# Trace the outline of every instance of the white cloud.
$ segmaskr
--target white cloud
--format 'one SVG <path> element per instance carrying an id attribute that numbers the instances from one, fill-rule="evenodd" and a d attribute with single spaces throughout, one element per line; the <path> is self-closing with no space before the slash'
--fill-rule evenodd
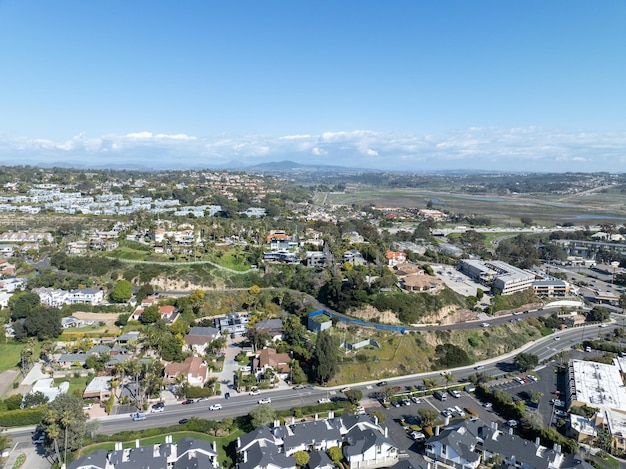
<path id="1" fill-rule="evenodd" d="M 474 128 L 460 129 L 440 134 L 401 134 L 362 130 L 325 132 L 317 135 L 301 134 L 278 136 L 250 135 L 221 135 L 211 138 L 177 134 L 155 133 L 148 131 L 130 132 L 123 135 L 109 135 L 90 137 L 82 133 L 64 141 L 36 138 L 10 138 L 0 135 L 0 160 L 5 164 L 17 164 L 21 161 L 32 160 L 39 162 L 68 160 L 107 163 L 111 161 L 122 161 L 160 167 L 205 166 L 234 159 L 246 164 L 287 159 L 302 162 L 396 170 L 445 169 L 494 169 L 577 171 L 625 171 L 626 132 L 599 133 L 554 131 L 535 127 L 521 128 Z"/>

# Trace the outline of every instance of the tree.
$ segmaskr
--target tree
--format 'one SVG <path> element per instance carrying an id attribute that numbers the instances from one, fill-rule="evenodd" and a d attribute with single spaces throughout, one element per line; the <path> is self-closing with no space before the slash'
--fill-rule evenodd
<path id="1" fill-rule="evenodd" d="M 273 408 L 268 404 L 262 404 L 257 407 L 253 409 L 248 413 L 251 419 L 251 423 L 254 428 L 256 428 L 267 425 L 272 422 L 275 418 L 275 412 Z"/>
<path id="2" fill-rule="evenodd" d="M 338 368 L 339 359 L 338 350 L 338 345 L 332 335 L 326 330 L 319 332 L 317 338 L 315 348 L 312 359 L 312 369 L 315 380 L 321 384 L 328 382 L 335 374 Z"/>
<path id="3" fill-rule="evenodd" d="M 386 419 L 386 415 L 384 412 L 377 410 L 370 413 L 371 417 L 376 419 L 378 423 L 378 424 L 382 424 Z"/>
<path id="4" fill-rule="evenodd" d="M 17 292 L 8 301 L 8 305 L 11 311 L 11 318 L 14 322 L 15 320 L 27 317 L 30 312 L 36 307 L 40 305 L 40 298 L 38 294 L 30 292 Z"/>
<path id="5" fill-rule="evenodd" d="M 61 323 L 61 314 L 59 309 L 55 308 L 50 308 L 40 305 L 29 312 L 24 322 L 24 330 L 27 337 L 36 337 L 40 340 L 52 339 L 60 336 L 63 330 Z"/>
<path id="6" fill-rule="evenodd" d="M 327 453 L 329 457 L 337 467 L 339 464 L 342 460 L 343 458 L 343 454 L 341 448 L 337 446 L 334 446 L 327 449 Z"/>
<path id="7" fill-rule="evenodd" d="M 25 395 L 22 401 L 23 408 L 29 408 L 39 406 L 48 403 L 49 399 L 47 396 L 40 391 L 33 393 L 29 393 Z"/>
<path id="8" fill-rule="evenodd" d="M 309 463 L 310 457 L 307 451 L 298 451 L 293 454 L 295 455 L 294 456 L 296 461 L 296 465 L 299 467 L 303 467 Z"/>
<path id="9" fill-rule="evenodd" d="M 344 392 L 349 402 L 354 405 L 356 404 L 362 399 L 363 395 L 362 391 L 358 389 L 350 389 Z"/>
<path id="10" fill-rule="evenodd" d="M 158 310 L 158 306 L 154 305 L 145 308 L 140 317 L 140 322 L 143 324 L 152 324 L 158 321 L 161 317 L 161 316 Z"/>
<path id="11" fill-rule="evenodd" d="M 71 394 L 60 394 L 54 401 L 50 403 L 41 423 L 43 430 L 50 440 L 55 442 L 55 450 L 59 435 L 57 435 L 57 428 L 63 431 L 63 449 L 66 456 L 68 450 L 73 451 L 82 447 L 85 430 L 86 415 L 84 413 L 82 407 L 82 400 Z"/>
<path id="12" fill-rule="evenodd" d="M 9 411 L 20 409 L 23 399 L 23 395 L 18 393 L 10 396 L 4 400 L 4 404 Z"/>
<path id="13" fill-rule="evenodd" d="M 435 421 L 440 414 L 435 409 L 423 407 L 418 408 L 418 414 L 422 423 L 422 426 L 431 426 Z"/>
<path id="14" fill-rule="evenodd" d="M 133 293 L 133 289 L 132 285 L 129 281 L 125 280 L 121 280 L 116 283 L 109 296 L 110 300 L 115 303 L 124 303 L 130 300 Z"/>
<path id="15" fill-rule="evenodd" d="M 588 322 L 607 322 L 610 318 L 610 311 L 606 308 L 597 306 L 587 313 L 586 320 Z"/>
<path id="16" fill-rule="evenodd" d="M 524 216 L 525 217 L 521 217 L 520 220 L 523 225 L 527 227 L 532 225 L 533 223 L 532 219 L 530 217 Z"/>
<path id="17" fill-rule="evenodd" d="M 516 368 L 521 372 L 525 372 L 536 367 L 539 363 L 539 359 L 537 355 L 529 353 L 524 353 L 524 352 L 517 355 L 514 359 L 513 363 Z"/>

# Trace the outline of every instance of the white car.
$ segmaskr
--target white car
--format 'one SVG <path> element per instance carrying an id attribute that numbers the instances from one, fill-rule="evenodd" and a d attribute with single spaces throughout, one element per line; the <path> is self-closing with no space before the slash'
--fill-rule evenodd
<path id="1" fill-rule="evenodd" d="M 90 403 L 83 405 L 83 410 L 89 410 L 93 408 L 93 403 Z"/>
<path id="2" fill-rule="evenodd" d="M 318 398 L 318 403 L 320 404 L 331 403 L 331 400 L 328 398 L 320 398 L 319 400 Z"/>
<path id="3" fill-rule="evenodd" d="M 214 404 L 209 407 L 209 410 L 213 411 L 216 410 L 220 410 L 222 409 L 222 405 L 218 403 L 219 404 Z"/>
<path id="4" fill-rule="evenodd" d="M 518 421 L 516 420 L 509 420 L 506 422 L 508 426 L 512 427 L 516 427 L 518 425 Z"/>
<path id="5" fill-rule="evenodd" d="M 260 391 L 258 390 L 252 390 L 251 392 L 250 390 L 250 395 L 259 395 L 260 393 Z"/>
<path id="6" fill-rule="evenodd" d="M 267 397 L 269 398 L 263 398 L 258 401 L 258 404 L 270 404 L 271 402 L 271 398 Z"/>
<path id="7" fill-rule="evenodd" d="M 486 322 L 483 322 L 481 325 L 481 327 L 485 328 L 490 327 L 490 324 Z"/>

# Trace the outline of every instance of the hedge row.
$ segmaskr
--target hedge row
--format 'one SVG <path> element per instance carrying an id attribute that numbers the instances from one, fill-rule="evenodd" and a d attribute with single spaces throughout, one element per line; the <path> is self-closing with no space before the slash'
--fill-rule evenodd
<path id="1" fill-rule="evenodd" d="M 21 426 L 36 425 L 41 422 L 45 408 L 46 407 L 42 407 L 27 409 L 19 409 L 17 410 L 0 412 L 0 426 L 11 427 Z"/>

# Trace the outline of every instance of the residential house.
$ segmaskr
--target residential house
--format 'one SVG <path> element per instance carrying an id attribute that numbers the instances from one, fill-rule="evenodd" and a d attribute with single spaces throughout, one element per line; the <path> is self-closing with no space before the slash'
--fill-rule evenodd
<path id="1" fill-rule="evenodd" d="M 425 451 L 426 457 L 436 461 L 441 466 L 457 469 L 477 469 L 481 462 L 481 455 L 475 450 L 478 443 L 477 438 L 464 427 L 457 428 L 448 428 L 438 434 L 436 434 L 427 440 Z"/>
<path id="2" fill-rule="evenodd" d="M 66 300 L 66 303 L 71 304 L 84 303 L 94 305 L 96 305 L 102 302 L 104 297 L 104 293 L 103 290 L 91 288 L 87 288 L 83 289 L 76 289 L 70 291 Z"/>
<path id="3" fill-rule="evenodd" d="M 208 375 L 208 365 L 199 357 L 194 356 L 186 358 L 183 363 L 175 363 L 173 362 L 166 365 L 164 370 L 165 380 L 171 383 L 176 381 L 179 376 L 182 376 L 191 386 L 203 386 L 207 379 Z"/>
<path id="4" fill-rule="evenodd" d="M 67 301 L 68 296 L 70 292 L 60 289 L 45 288 L 35 288 L 31 291 L 38 294 L 40 298 L 40 302 L 45 305 L 50 307 L 61 308 Z"/>
<path id="5" fill-rule="evenodd" d="M 146 469 L 150 468 L 177 469 L 216 469 L 220 467 L 217 461 L 218 454 L 216 444 L 203 440 L 194 439 L 186 437 L 173 444 L 172 436 L 165 436 L 165 443 L 146 446 L 140 446 L 137 439 L 135 447 L 124 449 L 121 443 L 116 443 L 114 451 L 98 450 L 69 464 L 68 469 Z"/>
<path id="6" fill-rule="evenodd" d="M 111 383 L 113 377 L 109 376 L 97 376 L 88 384 L 83 393 L 83 398 L 86 399 L 94 398 L 101 402 L 110 398 L 112 394 Z"/>
<path id="7" fill-rule="evenodd" d="M 274 342 L 282 340 L 283 335 L 283 324 L 281 319 L 270 319 L 266 320 L 258 321 L 255 326 L 257 331 L 259 332 L 268 334 Z"/>
<path id="8" fill-rule="evenodd" d="M 249 321 L 249 313 L 232 313 L 224 316 L 215 318 L 215 326 L 219 329 L 222 334 L 235 334 L 240 335 L 245 333 L 247 329 L 247 325 Z"/>
<path id="9" fill-rule="evenodd" d="M 209 327 L 196 327 L 191 328 L 188 334 L 184 337 L 184 341 L 188 349 L 192 350 L 196 354 L 202 355 L 205 353 L 207 345 L 221 335 L 217 328 Z"/>
<path id="10" fill-rule="evenodd" d="M 40 392 L 47 397 L 49 402 L 54 401 L 58 395 L 63 394 L 68 392 L 70 384 L 69 382 L 65 381 L 59 384 L 59 386 L 55 387 L 53 378 L 44 378 L 46 379 L 41 379 L 35 382 L 31 391 L 30 390 L 30 394 L 34 394 Z"/>
<path id="11" fill-rule="evenodd" d="M 365 241 L 364 237 L 357 232 L 353 231 L 351 232 L 347 232 L 342 234 L 342 238 L 345 239 L 349 240 L 349 242 L 353 244 L 357 244 L 364 243 Z"/>
<path id="12" fill-rule="evenodd" d="M 388 250 L 386 252 L 386 258 L 389 266 L 394 266 L 406 262 L 406 256 L 404 252 Z"/>
<path id="13" fill-rule="evenodd" d="M 237 466 L 241 469 L 250 469 L 273 468 L 278 469 L 295 467 L 294 454 L 299 451 L 306 451 L 310 453 L 309 468 L 329 469 L 335 467 L 324 452 L 333 446 L 342 448 L 350 468 L 375 468 L 394 465 L 398 460 L 398 451 L 386 434 L 388 432 L 367 416 L 358 416 L 346 414 L 336 418 L 331 411 L 328 418 L 296 423 L 294 418 L 290 423 L 281 426 L 277 420 L 272 428 L 261 427 L 239 438 L 236 446 L 239 462 Z"/>
<path id="14" fill-rule="evenodd" d="M 288 353 L 278 353 L 274 348 L 264 348 L 258 352 L 252 361 L 252 369 L 255 374 L 259 375 L 264 373 L 268 368 L 272 368 L 278 375 L 282 379 L 286 379 L 290 372 L 290 363 L 292 359 Z"/>
<path id="15" fill-rule="evenodd" d="M 325 253 L 321 251 L 307 251 L 305 254 L 305 263 L 307 267 L 322 267 L 326 265 L 328 261 L 328 259 Z"/>
<path id="16" fill-rule="evenodd" d="M 86 353 L 64 353 L 59 356 L 56 360 L 59 367 L 66 369 L 76 365 L 79 366 L 84 366 L 86 360 L 90 355 Z"/>
<path id="17" fill-rule="evenodd" d="M 164 306 L 159 306 L 158 310 L 161 316 L 164 321 L 169 324 L 173 323 L 177 320 L 179 316 L 178 312 L 174 306 L 170 305 L 162 305 Z"/>
<path id="18" fill-rule="evenodd" d="M 75 328 L 82 327 L 85 325 L 85 321 L 81 320 L 72 316 L 68 316 L 70 317 L 62 317 L 61 320 L 61 324 L 64 329 L 71 328 Z M 89 322 L 93 323 L 93 320 Z"/>
<path id="19" fill-rule="evenodd" d="M 351 264 L 354 266 L 363 266 L 367 264 L 367 262 L 359 251 L 355 249 L 350 249 L 343 254 L 342 258 L 342 262 Z"/>

